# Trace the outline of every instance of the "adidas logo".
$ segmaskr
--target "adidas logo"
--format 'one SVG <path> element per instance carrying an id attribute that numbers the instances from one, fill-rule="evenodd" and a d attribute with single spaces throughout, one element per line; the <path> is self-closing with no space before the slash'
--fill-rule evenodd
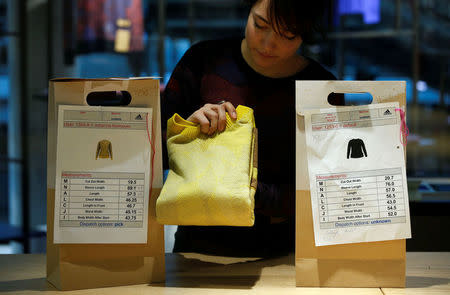
<path id="1" fill-rule="evenodd" d="M 392 114 L 389 110 L 388 108 L 384 113 L 384 115 L 392 115 Z"/>
<path id="2" fill-rule="evenodd" d="M 139 115 L 135 117 L 135 120 L 143 120 L 142 116 L 141 115 L 140 113 Z"/>

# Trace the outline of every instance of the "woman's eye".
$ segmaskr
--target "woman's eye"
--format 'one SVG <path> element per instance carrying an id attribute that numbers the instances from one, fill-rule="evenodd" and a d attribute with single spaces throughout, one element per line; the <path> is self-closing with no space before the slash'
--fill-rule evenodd
<path id="1" fill-rule="evenodd" d="M 260 25 L 255 21 L 254 24 L 255 27 L 260 29 L 264 27 Z"/>
<path id="2" fill-rule="evenodd" d="M 282 37 L 290 41 L 294 40 L 296 37 L 297 36 L 287 36 L 283 35 Z"/>
<path id="3" fill-rule="evenodd" d="M 287 40 L 291 41 L 297 38 L 297 36 L 289 32 L 286 33 L 288 34 L 281 32 L 278 34 L 283 38 Z"/>

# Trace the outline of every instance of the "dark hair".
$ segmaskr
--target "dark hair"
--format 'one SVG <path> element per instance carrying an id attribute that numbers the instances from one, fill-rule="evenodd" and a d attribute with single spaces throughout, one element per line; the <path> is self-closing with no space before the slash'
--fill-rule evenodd
<path id="1" fill-rule="evenodd" d="M 323 16 L 325 11 L 325 0 L 268 0 L 267 14 L 270 22 L 276 32 L 280 34 L 283 31 L 287 31 L 295 35 L 301 36 L 304 42 L 308 43 L 312 41 L 315 33 L 319 33 L 323 34 L 322 25 Z M 243 0 L 244 4 L 248 5 L 250 8 L 262 0 Z"/>

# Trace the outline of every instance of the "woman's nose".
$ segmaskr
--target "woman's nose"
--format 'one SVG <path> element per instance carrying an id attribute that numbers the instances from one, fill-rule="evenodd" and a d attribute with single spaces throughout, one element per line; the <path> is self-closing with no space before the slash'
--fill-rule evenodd
<path id="1" fill-rule="evenodd" d="M 275 47 L 277 43 L 276 40 L 276 33 L 272 30 L 268 30 L 264 35 L 263 40 L 263 44 L 264 48 L 271 49 Z"/>

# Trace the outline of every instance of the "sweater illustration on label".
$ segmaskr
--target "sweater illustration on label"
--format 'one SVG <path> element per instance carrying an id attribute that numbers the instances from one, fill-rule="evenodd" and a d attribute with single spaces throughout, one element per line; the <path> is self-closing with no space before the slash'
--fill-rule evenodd
<path id="1" fill-rule="evenodd" d="M 107 140 L 100 140 L 97 145 L 96 156 L 96 160 L 99 158 L 111 158 L 111 160 L 113 159 L 112 146 L 111 142 Z"/>
<path id="2" fill-rule="evenodd" d="M 359 139 L 352 139 L 348 142 L 347 149 L 347 159 L 349 159 L 349 157 L 354 158 L 356 158 L 367 157 L 367 153 L 364 142 L 363 140 L 358 138 Z"/>

